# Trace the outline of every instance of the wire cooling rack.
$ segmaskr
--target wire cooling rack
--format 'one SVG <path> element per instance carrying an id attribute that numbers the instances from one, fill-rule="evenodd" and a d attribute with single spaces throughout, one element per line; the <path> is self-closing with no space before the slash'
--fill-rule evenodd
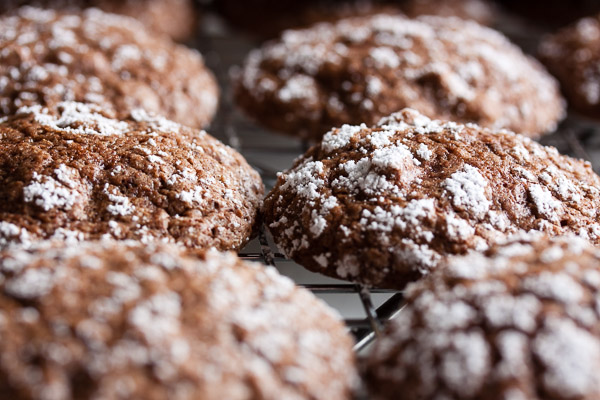
<path id="1" fill-rule="evenodd" d="M 227 30 L 218 19 L 209 15 L 204 19 L 202 31 L 190 45 L 201 51 L 207 64 L 215 74 L 222 90 L 219 113 L 209 129 L 210 133 L 241 152 L 253 167 L 259 171 L 268 191 L 275 184 L 277 172 L 289 168 L 293 160 L 307 149 L 307 144 L 294 139 L 267 132 L 245 118 L 233 105 L 230 87 L 230 76 L 241 63 L 249 51 L 259 45 L 244 35 Z M 400 312 L 404 303 L 402 292 L 382 289 L 370 289 L 361 285 L 338 281 L 308 272 L 283 255 L 277 248 L 263 226 L 259 231 L 258 237 L 239 253 L 241 258 L 276 267 L 280 272 L 291 277 L 299 285 L 308 289 L 339 310 L 356 340 L 355 350 L 359 352 L 367 347 L 381 331 L 385 322 Z M 596 160 L 600 160 L 600 124 L 570 114 L 554 134 L 543 137 L 540 142 L 545 145 L 552 145 L 562 153 L 591 161 L 595 168 L 600 165 Z M 514 41 L 531 50 L 539 33 L 524 33 L 522 27 L 511 23 L 505 33 Z"/>
<path id="2" fill-rule="evenodd" d="M 359 298 L 366 316 L 365 318 L 345 318 L 345 323 L 356 338 L 355 351 L 362 351 L 381 331 L 383 326 L 382 322 L 391 318 L 401 309 L 403 302 L 403 297 L 401 292 L 383 289 L 370 289 L 359 284 L 343 283 L 315 283 L 311 284 L 296 282 L 300 285 L 319 295 L 327 294 L 332 295 L 353 295 Z M 259 261 L 271 266 L 278 267 L 280 263 L 292 263 L 283 255 L 273 250 L 273 246 L 269 241 L 263 227 L 260 228 L 258 238 L 260 246 L 260 252 L 243 252 L 239 254 L 241 258 L 252 261 Z M 389 298 L 376 308 L 371 297 L 371 293 L 392 294 Z"/>

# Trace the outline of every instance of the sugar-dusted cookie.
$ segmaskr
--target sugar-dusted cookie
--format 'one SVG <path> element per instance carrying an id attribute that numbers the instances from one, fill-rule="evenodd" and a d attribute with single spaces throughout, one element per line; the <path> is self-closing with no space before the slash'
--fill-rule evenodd
<path id="1" fill-rule="evenodd" d="M 292 281 L 259 264 L 242 262 L 234 254 L 200 253 L 197 258 L 186 256 L 176 245 L 103 241 L 81 243 L 64 247 L 45 242 L 30 250 L 16 249 L 0 254 L 0 354 L 0 386 L 4 399 L 178 399 L 182 400 L 257 399 L 348 399 L 356 378 L 352 339 L 338 315 L 308 291 L 295 287 Z"/>
<path id="2" fill-rule="evenodd" d="M 430 117 L 465 122 L 474 122 L 490 128 L 505 128 L 534 137 L 555 129 L 557 122 L 563 118 L 564 106 L 556 82 L 537 61 L 527 56 L 500 33 L 471 21 L 429 16 L 411 19 L 398 15 L 376 15 L 344 19 L 334 23 L 318 24 L 306 29 L 285 31 L 279 39 L 251 52 L 235 82 L 235 98 L 238 105 L 251 117 L 268 128 L 307 139 L 317 140 L 333 126 L 344 124 L 374 124 L 381 118 L 406 107 L 411 107 Z"/>
<path id="3" fill-rule="evenodd" d="M 408 303 L 375 346 L 365 366 L 366 380 L 373 399 L 397 399 L 400 392 L 405 400 L 464 399 L 499 400 L 514 399 L 545 400 L 600 399 L 600 382 L 596 373 L 600 368 L 600 251 L 580 238 L 547 238 L 529 235 L 493 248 L 483 254 L 478 253 L 450 259 L 446 267 L 435 272 L 429 278 L 410 286 L 406 294 Z"/>
<path id="4" fill-rule="evenodd" d="M 140 108 L 162 115 L 179 123 L 198 128 L 208 124 L 216 111 L 218 100 L 218 90 L 213 74 L 206 68 L 200 53 L 173 43 L 162 35 L 153 32 L 131 18 L 102 12 L 97 9 L 81 11 L 56 11 L 25 7 L 18 10 L 15 15 L 0 17 L 1 32 L 0 37 L 0 114 L 10 115 L 23 106 L 39 104 L 52 106 L 61 101 L 75 101 L 96 103 L 125 117 L 133 109 Z"/>
<path id="5" fill-rule="evenodd" d="M 3 0 L 0 4 L 0 13 L 11 12 L 21 6 L 28 5 L 42 8 L 63 9 L 68 9 L 72 10 L 93 7 L 101 9 L 102 11 L 129 16 L 138 20 L 148 27 L 160 33 L 166 34 L 176 40 L 184 40 L 190 37 L 194 32 L 198 17 L 192 0 Z"/>
<path id="6" fill-rule="evenodd" d="M 433 121 L 413 110 L 407 109 L 382 120 L 376 127 L 346 125 L 329 131 L 321 142 L 297 160 L 291 169 L 280 174 L 277 183 L 265 200 L 265 221 L 279 247 L 289 256 L 310 270 L 375 286 L 400 288 L 436 268 L 443 256 L 467 253 L 472 250 L 484 250 L 491 244 L 519 231 L 540 230 L 552 235 L 571 233 L 585 237 L 594 243 L 600 243 L 600 177 L 593 172 L 589 163 L 558 154 L 555 148 L 543 146 L 522 135 L 506 131 L 492 131 L 473 124 L 462 125 L 452 122 Z"/>
<path id="7" fill-rule="evenodd" d="M 574 110 L 596 119 L 600 119 L 600 70 L 598 66 L 600 62 L 600 14 L 582 19 L 572 25 L 562 29 L 552 35 L 547 36 L 542 42 L 539 49 L 539 55 L 548 68 L 558 79 L 561 83 L 562 89 L 570 105 Z"/>
<path id="8" fill-rule="evenodd" d="M 262 199 L 263 187 L 260 177 L 238 153 L 206 133 L 188 128 L 141 110 L 134 110 L 128 119 L 118 119 L 94 105 L 64 101 L 52 109 L 39 106 L 23 107 L 16 114 L 0 123 L 0 247 L 17 242 L 25 244 L 51 238 L 74 240 L 95 239 L 106 236 L 118 239 L 136 239 L 145 242 L 156 240 L 176 242 L 192 248 L 238 249 L 249 240 Z"/>

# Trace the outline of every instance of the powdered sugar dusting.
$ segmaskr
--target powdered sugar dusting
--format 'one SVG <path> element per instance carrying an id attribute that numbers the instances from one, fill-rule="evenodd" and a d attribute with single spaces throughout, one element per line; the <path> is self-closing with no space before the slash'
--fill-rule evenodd
<path id="1" fill-rule="evenodd" d="M 479 170 L 470 165 L 465 164 L 461 170 L 454 173 L 444 181 L 443 186 L 446 190 L 452 194 L 452 204 L 460 210 L 466 210 L 473 213 L 478 218 L 484 218 L 489 210 L 491 204 L 486 195 L 486 188 L 488 184 L 487 180 L 482 176 Z"/>
<path id="2" fill-rule="evenodd" d="M 542 331 L 533 342 L 533 350 L 547 369 L 543 377 L 543 384 L 549 390 L 559 393 L 566 398 L 571 397 L 583 397 L 591 393 L 595 395 L 600 392 L 600 385 L 595 372 L 600 364 L 600 342 L 597 336 L 579 328 L 571 321 L 552 318 L 548 320 Z"/>
<path id="3" fill-rule="evenodd" d="M 33 203 L 46 211 L 56 208 L 63 208 L 69 210 L 77 203 L 81 196 L 79 192 L 65 186 L 50 176 L 42 176 L 34 172 L 31 183 L 23 188 L 23 200 L 28 203 Z"/>
<path id="4" fill-rule="evenodd" d="M 600 272 L 600 253 L 588 243 L 576 237 L 547 238 L 537 232 L 516 237 L 486 252 L 451 258 L 447 268 L 437 270 L 430 278 L 410 286 L 406 294 L 408 303 L 397 320 L 392 322 L 387 334 L 377 342 L 367 364 L 376 394 L 379 384 L 394 385 L 396 390 L 411 396 L 413 390 L 432 398 L 479 398 L 493 389 L 501 399 L 524 399 L 536 395 L 531 390 L 542 390 L 558 398 L 594 398 L 600 394 L 600 384 L 594 372 L 600 367 L 600 316 L 594 310 L 595 300 L 600 294 L 600 280 L 584 281 L 584 276 Z M 541 254 L 551 251 L 562 256 L 544 261 Z M 463 273 L 469 269 L 477 273 Z"/>
<path id="5" fill-rule="evenodd" d="M 531 197 L 534 202 L 538 212 L 551 221 L 555 221 L 559 220 L 562 213 L 562 203 L 554 198 L 548 189 L 536 184 L 530 186 L 529 191 Z"/>
<path id="6" fill-rule="evenodd" d="M 98 106 L 74 102 L 61 102 L 55 107 L 59 114 L 55 114 L 45 107 L 39 105 L 23 107 L 17 111 L 17 115 L 23 115 L 32 114 L 36 122 L 56 130 L 71 133 L 82 134 L 105 135 L 121 135 L 125 133 L 129 130 L 129 126 L 126 122 L 111 118 L 106 117 Z"/>
<path id="7" fill-rule="evenodd" d="M 362 129 L 366 129 L 366 125 L 355 126 L 349 125 L 342 125 L 342 127 L 338 129 L 335 129 L 325 134 L 322 141 L 321 145 L 324 151 L 330 152 L 348 145 L 350 139 L 358 132 Z"/>

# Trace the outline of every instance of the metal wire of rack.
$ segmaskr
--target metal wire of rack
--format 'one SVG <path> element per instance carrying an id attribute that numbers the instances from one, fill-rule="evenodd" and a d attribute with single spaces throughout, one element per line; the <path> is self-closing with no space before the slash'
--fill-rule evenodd
<path id="1" fill-rule="evenodd" d="M 211 26 L 209 21 L 208 29 L 200 35 L 192 45 L 200 50 L 204 56 L 208 65 L 216 75 L 222 89 L 222 96 L 219 114 L 211 126 L 210 132 L 242 153 L 253 167 L 259 171 L 268 191 L 276 181 L 276 173 L 290 166 L 292 159 L 300 155 L 308 148 L 307 144 L 266 132 L 249 121 L 238 112 L 233 104 L 230 91 L 230 71 L 241 64 L 248 51 L 257 45 L 241 35 L 225 30 L 214 21 L 216 25 Z M 405 304 L 402 292 L 392 290 L 368 288 L 359 284 L 331 282 L 308 283 L 296 278 L 296 283 L 310 290 L 317 295 L 351 295 L 359 298 L 365 316 L 361 318 L 344 316 L 344 321 L 356 339 L 355 352 L 361 352 L 380 334 L 386 321 L 397 315 Z M 600 123 L 569 115 L 556 132 L 541 139 L 541 144 L 554 146 L 562 153 L 590 161 L 597 173 L 600 169 Z M 272 266 L 281 270 L 282 266 L 293 265 L 293 261 L 285 257 L 274 244 L 263 226 L 261 227 L 253 248 L 248 247 L 239 253 L 241 258 Z M 372 295 L 388 295 L 384 300 L 376 304 Z M 272 166 L 273 159 L 286 159 L 277 167 Z M 531 41 L 531 36 L 524 35 L 525 40 Z"/>
<path id="2" fill-rule="evenodd" d="M 402 292 L 384 289 L 371 289 L 359 284 L 345 283 L 339 284 L 320 283 L 316 284 L 298 284 L 316 294 L 354 294 L 359 297 L 366 315 L 363 319 L 346 318 L 345 323 L 354 335 L 356 342 L 354 349 L 358 352 L 366 348 L 383 329 L 383 322 L 392 318 L 400 311 L 404 300 Z M 248 253 L 242 252 L 238 255 L 245 260 L 262 262 L 267 265 L 277 267 L 277 263 L 290 261 L 281 253 L 274 251 L 268 240 L 263 226 L 259 230 L 258 238 L 260 245 L 260 253 Z M 391 297 L 378 307 L 375 307 L 371 297 L 371 293 L 392 293 Z"/>

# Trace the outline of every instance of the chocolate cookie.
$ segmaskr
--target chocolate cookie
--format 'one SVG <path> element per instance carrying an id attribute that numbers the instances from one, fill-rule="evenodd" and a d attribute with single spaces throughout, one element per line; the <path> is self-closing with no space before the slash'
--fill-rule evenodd
<path id="1" fill-rule="evenodd" d="M 473 253 L 468 256 L 451 259 L 446 267 L 435 272 L 430 278 L 410 286 L 406 293 L 408 304 L 377 343 L 366 365 L 367 382 L 374 399 L 396 399 L 399 392 L 405 400 L 461 399 L 502 400 L 512 399 L 545 400 L 600 399 L 600 382 L 596 373 L 600 368 L 600 255 L 597 248 L 578 238 L 545 238 L 535 235 L 512 241 L 481 254 Z"/>
<path id="2" fill-rule="evenodd" d="M 342 399 L 348 399 L 356 375 L 351 340 L 337 314 L 307 291 L 299 288 L 271 268 L 240 261 L 234 254 L 200 253 L 199 259 L 186 256 L 175 246 L 154 243 L 147 246 L 138 243 L 103 241 L 78 244 L 70 247 L 55 247 L 46 243 L 31 251 L 16 249 L 0 255 L 0 354 L 0 387 L 3 397 L 13 399 Z"/>
<path id="3" fill-rule="evenodd" d="M 536 24 L 545 29 L 550 28 L 556 29 L 572 23 L 581 18 L 595 14 L 600 12 L 600 3 L 596 0 L 571 0 L 567 1 L 561 0 L 501 0 L 502 8 L 506 8 L 509 12 L 520 15 L 529 24 Z"/>
<path id="4" fill-rule="evenodd" d="M 51 109 L 34 106 L 21 108 L 14 117 L 5 118 L 0 127 L 0 247 L 19 242 L 26 244 L 50 238 L 73 240 L 95 239 L 107 236 L 119 239 L 156 240 L 176 242 L 192 248 L 238 249 L 249 240 L 263 193 L 261 177 L 248 165 L 241 155 L 204 132 L 200 132 L 139 110 L 133 111 L 129 119 L 120 120 L 92 105 L 66 101 Z"/>
<path id="5" fill-rule="evenodd" d="M 303 28 L 319 22 L 334 22 L 342 18 L 370 15 L 378 13 L 400 13 L 400 6 L 394 1 L 387 2 L 370 0 L 255 0 L 241 1 L 237 0 L 218 0 L 213 3 L 217 12 L 225 18 L 234 29 L 240 29 L 261 38 L 274 38 L 286 29 Z"/>
<path id="6" fill-rule="evenodd" d="M 457 17 L 467 20 L 472 20 L 484 25 L 491 25 L 494 21 L 495 15 L 498 11 L 493 3 L 488 0 L 408 0 L 402 5 L 402 9 L 408 16 L 413 18 L 422 15 L 433 15 L 449 17 Z"/>
<path id="7" fill-rule="evenodd" d="M 61 101 L 76 101 L 97 103 L 105 109 L 113 109 L 125 117 L 132 109 L 141 108 L 163 115 L 177 122 L 194 127 L 207 125 L 217 109 L 218 91 L 214 78 L 205 66 L 199 53 L 173 43 L 161 35 L 153 33 L 131 18 L 104 13 L 96 9 L 77 12 L 60 12 L 25 7 L 19 10 L 15 16 L 5 16 L 0 19 L 2 30 L 0 37 L 0 113 L 10 115 L 23 106 L 38 104 L 52 106 Z"/>
<path id="8" fill-rule="evenodd" d="M 196 26 L 197 14 L 192 0 L 3 0 L 0 4 L 0 12 L 6 13 L 25 5 L 29 5 L 42 8 L 65 9 L 81 9 L 91 7 L 99 8 L 103 11 L 133 17 L 155 31 L 169 36 L 176 40 L 185 40 L 193 34 Z"/>
<path id="9" fill-rule="evenodd" d="M 406 109 L 383 120 L 375 127 L 345 125 L 326 134 L 321 142 L 296 161 L 293 167 L 280 175 L 275 186 L 265 199 L 265 222 L 281 250 L 309 270 L 378 287 L 402 288 L 408 282 L 419 278 L 438 266 L 443 256 L 466 253 L 472 250 L 484 250 L 491 244 L 519 231 L 540 230 L 552 235 L 575 233 L 600 245 L 600 177 L 593 172 L 589 163 L 558 154 L 555 148 L 543 146 L 521 135 L 506 131 L 493 131 L 471 124 L 463 125 L 452 122 L 433 121 L 413 110 Z"/>
<path id="10" fill-rule="evenodd" d="M 583 19 L 571 26 L 567 27 L 544 39 L 540 46 L 539 53 L 541 58 L 548 68 L 559 80 L 571 107 L 577 111 L 594 118 L 598 119 L 600 110 L 600 70 L 597 66 L 600 62 L 600 15 Z"/>
<path id="11" fill-rule="evenodd" d="M 346 123 L 371 125 L 386 115 L 409 106 L 433 118 L 475 122 L 487 127 L 506 128 L 531 136 L 536 136 L 554 129 L 564 113 L 564 106 L 555 81 L 536 61 L 526 56 L 497 31 L 455 18 L 423 17 L 412 20 L 402 16 L 377 15 L 342 20 L 335 24 L 319 24 L 304 30 L 286 31 L 280 39 L 250 53 L 235 84 L 235 98 L 240 107 L 252 117 L 269 128 L 308 139 L 319 140 L 329 128 Z"/>

